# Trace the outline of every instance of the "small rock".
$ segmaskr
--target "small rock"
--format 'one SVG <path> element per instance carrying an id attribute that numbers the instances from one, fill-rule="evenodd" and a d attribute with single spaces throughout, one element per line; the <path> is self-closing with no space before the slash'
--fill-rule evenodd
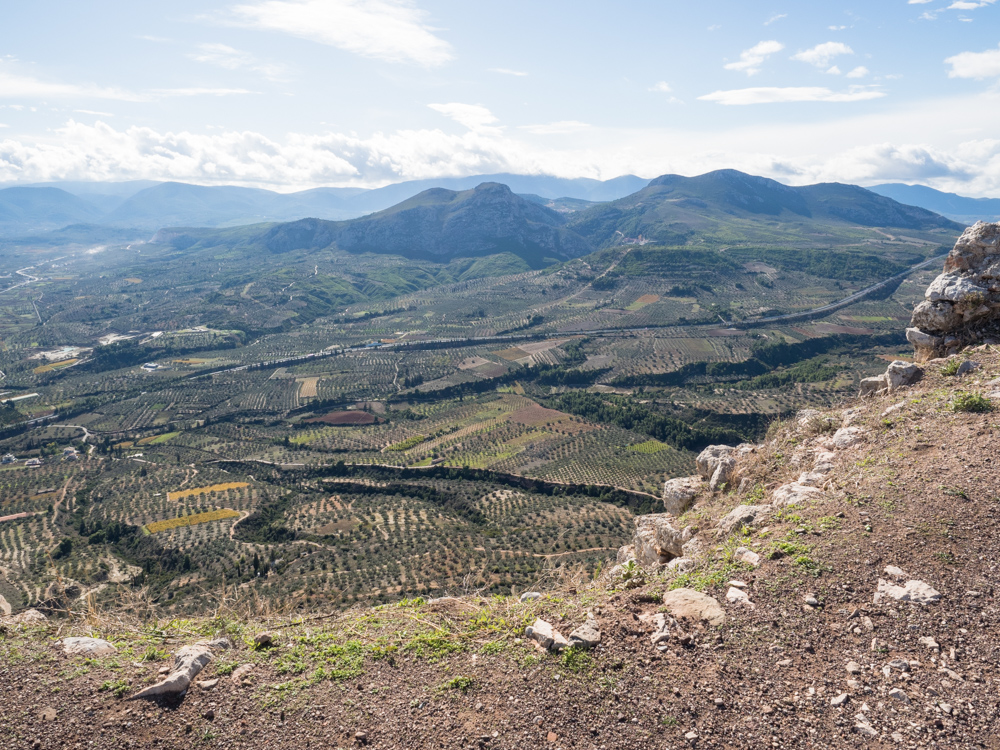
<path id="1" fill-rule="evenodd" d="M 785 659 L 777 662 L 777 666 L 782 667 L 788 667 L 793 664 L 793 660 L 789 658 Z"/>
<path id="2" fill-rule="evenodd" d="M 169 674 L 170 670 L 170 668 L 166 666 L 163 667 L 162 667 L 158 670 L 158 674 L 162 676 L 163 675 Z"/>
<path id="3" fill-rule="evenodd" d="M 888 695 L 898 701 L 904 704 L 910 704 L 910 700 L 907 694 L 902 690 L 898 688 L 894 688 L 889 691 Z"/>
<path id="4" fill-rule="evenodd" d="M 752 609 L 755 607 L 750 600 L 746 592 L 739 588 L 733 587 L 731 586 L 728 590 L 726 596 L 726 600 L 731 603 L 748 607 Z"/>
<path id="5" fill-rule="evenodd" d="M 890 577 L 896 579 L 901 579 L 909 577 L 904 571 L 898 567 L 890 565 L 884 569 L 884 573 Z"/>
<path id="6" fill-rule="evenodd" d="M 773 506 L 769 505 L 739 505 L 719 521 L 718 528 L 725 534 L 729 534 L 746 526 L 752 525 L 759 520 L 769 515 L 773 512 Z"/>
<path id="7" fill-rule="evenodd" d="M 918 638 L 918 643 L 929 648 L 934 649 L 939 649 L 940 647 L 933 637 L 926 636 Z"/>
<path id="8" fill-rule="evenodd" d="M 917 604 L 929 604 L 940 600 L 941 594 L 926 583 L 918 580 L 910 580 L 903 586 L 894 585 L 882 579 L 878 579 L 877 589 L 873 599 L 877 605 L 887 598 L 895 600 Z"/>
<path id="9" fill-rule="evenodd" d="M 544 720 L 542 716 L 536 716 L 534 719 L 534 723 L 538 726 L 540 727 L 544 722 Z"/>
<path id="10" fill-rule="evenodd" d="M 831 706 L 838 707 L 844 705 L 847 701 L 849 697 L 849 693 L 843 693 L 830 699 Z"/>
<path id="11" fill-rule="evenodd" d="M 864 616 L 861 621 L 864 628 L 868 633 L 874 631 L 874 624 L 870 617 Z"/>
<path id="12" fill-rule="evenodd" d="M 592 614 L 588 613 L 586 621 L 580 626 L 571 632 L 568 640 L 570 646 L 584 648 L 592 648 L 598 645 L 601 641 L 601 632 L 598 623 Z"/>
<path id="13" fill-rule="evenodd" d="M 534 640 L 544 649 L 556 651 L 560 651 L 567 647 L 569 644 L 565 637 L 555 630 L 550 623 L 538 618 L 533 624 L 525 629 L 525 635 Z"/>
<path id="14" fill-rule="evenodd" d="M 818 599 L 812 594 L 806 594 L 803 599 L 805 603 L 812 607 L 818 607 L 819 603 Z"/>
<path id="15" fill-rule="evenodd" d="M 961 377 L 968 373 L 973 371 L 982 365 L 978 362 L 970 360 L 967 360 L 961 363 L 961 364 L 956 372 L 956 377 Z"/>
<path id="16" fill-rule="evenodd" d="M 272 633 L 268 632 L 263 632 L 256 635 L 254 639 L 254 644 L 256 649 L 271 648 L 274 644 L 274 637 Z"/>
<path id="17" fill-rule="evenodd" d="M 895 659 L 888 662 L 887 666 L 893 669 L 905 672 L 910 672 L 910 666 L 908 661 L 901 659 Z"/>
<path id="18" fill-rule="evenodd" d="M 213 708 L 209 708 L 202 714 L 204 719 L 211 721 L 215 719 L 215 712 Z"/>
<path id="19" fill-rule="evenodd" d="M 947 703 L 941 702 L 939 706 L 943 712 L 949 714 L 953 713 L 953 706 Z"/>
<path id="20" fill-rule="evenodd" d="M 757 568 L 760 564 L 760 555 L 757 553 L 745 547 L 739 547 L 734 551 L 733 559 L 737 561 Z"/>
<path id="21" fill-rule="evenodd" d="M 870 724 L 859 722 L 855 726 L 855 731 L 865 736 L 874 738 L 878 736 L 878 733 Z"/>
<path id="22" fill-rule="evenodd" d="M 859 674 L 863 671 L 861 665 L 854 661 L 849 661 L 846 666 L 847 672 L 851 674 Z"/>
<path id="23" fill-rule="evenodd" d="M 532 591 L 528 591 L 530 592 L 525 592 L 519 597 L 519 601 L 522 603 L 539 600 L 542 598 L 542 594 L 538 592 Z"/>
<path id="24" fill-rule="evenodd" d="M 201 681 L 200 680 L 197 684 L 200 689 L 207 691 L 212 689 L 217 686 L 219 682 L 219 678 L 210 679 Z"/>
<path id="25" fill-rule="evenodd" d="M 355 741 L 359 744 L 366 744 L 368 741 L 368 736 L 366 732 L 362 731 L 356 731 L 354 737 Z"/>
<path id="26" fill-rule="evenodd" d="M 694 621 L 703 620 L 714 626 L 722 625 L 725 621 L 725 613 L 718 601 L 712 597 L 691 589 L 680 588 L 669 591 L 664 594 L 663 601 L 665 607 L 675 618 L 686 618 Z"/>
<path id="27" fill-rule="evenodd" d="M 732 580 L 728 582 L 728 586 L 740 589 L 746 589 L 747 585 L 745 582 L 737 580 Z"/>
<path id="28" fill-rule="evenodd" d="M 862 684 L 859 680 L 849 679 L 845 682 L 850 689 L 855 690 L 861 689 Z"/>
<path id="29" fill-rule="evenodd" d="M 723 699 L 718 697 L 713 700 L 716 707 L 716 708 L 720 709 L 724 708 L 725 704 Z"/>
<path id="30" fill-rule="evenodd" d="M 697 740 L 699 737 L 698 733 L 694 731 L 689 731 L 684 735 L 687 740 L 692 741 Z"/>
<path id="31" fill-rule="evenodd" d="M 253 666 L 249 664 L 245 664 L 238 667 L 232 672 L 230 677 L 233 684 L 238 686 L 241 685 L 245 676 L 252 672 Z"/>
<path id="32" fill-rule="evenodd" d="M 546 738 L 549 743 L 554 743 L 558 741 L 558 737 L 555 733 L 551 731 L 547 733 Z"/>
<path id="33" fill-rule="evenodd" d="M 54 721 L 57 717 L 57 709 L 50 707 L 46 707 L 41 710 L 38 715 L 41 720 L 46 721 Z"/>

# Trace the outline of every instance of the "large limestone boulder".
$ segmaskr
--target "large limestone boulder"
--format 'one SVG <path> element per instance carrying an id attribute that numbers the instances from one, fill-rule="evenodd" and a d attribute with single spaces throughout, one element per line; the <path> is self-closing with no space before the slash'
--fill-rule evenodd
<path id="1" fill-rule="evenodd" d="M 679 588 L 665 593 L 663 601 L 665 609 L 674 617 L 686 619 L 697 622 L 702 620 L 713 626 L 723 625 L 725 621 L 725 612 L 720 603 L 712 597 L 691 589 Z"/>
<path id="2" fill-rule="evenodd" d="M 917 361 L 924 361 L 954 353 L 965 346 L 986 339 L 994 339 L 1000 335 L 1000 223 L 978 222 L 963 233 L 945 261 L 943 273 L 934 280 L 925 292 L 925 299 L 914 309 L 907 338 L 914 347 Z"/>
<path id="3" fill-rule="evenodd" d="M 710 479 L 716 468 L 720 459 L 727 456 L 734 450 L 731 446 L 719 445 L 713 445 L 705 448 L 696 458 L 696 466 L 699 474 L 702 479 L 706 480 Z"/>
<path id="4" fill-rule="evenodd" d="M 653 514 L 635 517 L 636 528 L 632 542 L 632 554 L 639 565 L 647 569 L 656 565 L 665 565 L 673 559 L 684 556 L 684 547 L 693 537 L 690 527 L 679 530 L 672 525 L 673 517 L 667 514 Z"/>
<path id="5" fill-rule="evenodd" d="M 678 516 L 685 512 L 691 505 L 702 485 L 701 476 L 690 476 L 670 479 L 665 482 L 663 490 L 663 502 L 666 513 Z"/>

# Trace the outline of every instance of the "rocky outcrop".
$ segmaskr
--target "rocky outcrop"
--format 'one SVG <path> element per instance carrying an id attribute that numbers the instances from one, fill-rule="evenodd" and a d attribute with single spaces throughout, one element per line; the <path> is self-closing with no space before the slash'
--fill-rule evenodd
<path id="1" fill-rule="evenodd" d="M 742 444 L 738 446 L 714 445 L 706 447 L 699 455 L 696 460 L 697 469 L 701 478 L 708 481 L 710 491 L 720 490 L 724 485 L 729 485 L 737 478 L 736 473 L 739 459 L 755 450 L 755 446 L 748 444 Z"/>
<path id="2" fill-rule="evenodd" d="M 673 518 L 666 514 L 642 515 L 635 519 L 636 528 L 631 545 L 632 556 L 641 567 L 648 568 L 666 564 L 685 555 L 685 545 L 692 541 L 693 533 L 689 526 L 679 531 L 671 524 Z"/>
<path id="3" fill-rule="evenodd" d="M 1000 340 L 1000 223 L 978 222 L 963 233 L 946 259 L 943 271 L 926 290 L 924 300 L 914 310 L 906 337 L 914 347 L 917 361 L 925 361 L 951 354 L 970 344 L 985 340 Z"/>

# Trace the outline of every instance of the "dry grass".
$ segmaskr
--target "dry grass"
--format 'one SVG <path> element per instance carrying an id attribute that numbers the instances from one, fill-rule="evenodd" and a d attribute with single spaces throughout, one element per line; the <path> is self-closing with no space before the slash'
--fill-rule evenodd
<path id="1" fill-rule="evenodd" d="M 181 516 L 175 518 L 158 521 L 147 524 L 145 528 L 150 534 L 185 526 L 189 526 L 237 517 L 241 514 L 233 509 L 224 508 L 211 511 Z"/>
<path id="2" fill-rule="evenodd" d="M 299 398 L 316 398 L 318 394 L 318 384 L 321 378 L 317 377 L 308 377 L 297 380 L 301 385 L 299 393 Z"/>
<path id="3" fill-rule="evenodd" d="M 217 492 L 221 492 L 233 489 L 240 489 L 249 486 L 247 482 L 231 482 L 227 483 L 222 483 L 204 487 L 198 487 L 182 490 L 173 491 L 167 493 L 168 500 L 179 500 L 186 497 L 195 496 L 204 493 Z"/>
<path id="4" fill-rule="evenodd" d="M 42 374 L 67 367 L 75 364 L 80 360 L 77 358 L 73 358 L 64 360 L 37 367 L 33 369 L 33 374 Z"/>

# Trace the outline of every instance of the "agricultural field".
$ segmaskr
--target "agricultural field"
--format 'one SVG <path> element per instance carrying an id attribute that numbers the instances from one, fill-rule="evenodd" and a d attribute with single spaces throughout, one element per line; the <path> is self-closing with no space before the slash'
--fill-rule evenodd
<path id="1" fill-rule="evenodd" d="M 58 274 L 48 274 L 44 251 L 32 257 L 38 280 L 0 295 L 0 452 L 17 458 L 0 469 L 0 594 L 18 607 L 55 603 L 70 595 L 112 598 L 142 590 L 165 614 L 201 611 L 223 587 L 256 595 L 275 608 L 346 607 L 355 603 L 470 590 L 515 593 L 550 579 L 590 577 L 629 536 L 635 514 L 658 510 L 663 481 L 693 472 L 696 453 L 706 444 L 760 439 L 770 423 L 807 406 L 835 405 L 856 393 L 859 381 L 910 351 L 900 332 L 936 268 L 915 272 L 898 286 L 828 314 L 768 326 L 743 323 L 759 314 L 807 311 L 870 285 L 874 266 L 836 260 L 865 246 L 882 262 L 901 268 L 939 251 L 931 236 L 881 246 L 858 230 L 835 248 L 801 250 L 727 243 L 719 248 L 615 247 L 534 271 L 509 258 L 436 262 L 335 251 L 244 256 L 234 249 L 190 257 L 150 245 L 141 264 L 117 245 L 97 259 L 80 248 L 67 248 Z"/>

